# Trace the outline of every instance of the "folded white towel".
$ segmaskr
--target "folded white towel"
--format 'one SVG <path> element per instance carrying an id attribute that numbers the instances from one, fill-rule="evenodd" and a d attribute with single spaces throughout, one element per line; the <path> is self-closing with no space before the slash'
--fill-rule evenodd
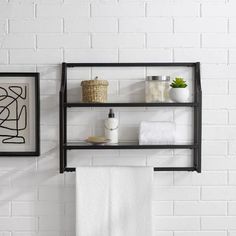
<path id="1" fill-rule="evenodd" d="M 171 122 L 154 122 L 144 121 L 140 123 L 139 140 L 139 144 L 142 145 L 146 145 L 165 144 L 174 144 L 175 140 L 175 124 Z"/>
<path id="2" fill-rule="evenodd" d="M 152 236 L 151 214 L 152 194 L 152 186 L 153 168 L 149 167 L 81 167 L 76 169 L 76 236 Z"/>

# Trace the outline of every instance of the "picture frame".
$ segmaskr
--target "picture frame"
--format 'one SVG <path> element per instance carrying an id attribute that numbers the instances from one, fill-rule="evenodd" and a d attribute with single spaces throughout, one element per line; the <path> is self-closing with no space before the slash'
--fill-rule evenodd
<path id="1" fill-rule="evenodd" d="M 0 156 L 40 156 L 40 77 L 39 73 L 33 72 L 0 72 Z"/>

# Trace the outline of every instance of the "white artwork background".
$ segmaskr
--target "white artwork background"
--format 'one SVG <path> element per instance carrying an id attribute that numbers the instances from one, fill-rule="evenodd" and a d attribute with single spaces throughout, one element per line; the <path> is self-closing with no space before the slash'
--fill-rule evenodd
<path id="1" fill-rule="evenodd" d="M 29 84 L 23 83 L 2 83 L 0 86 L 0 142 L 1 146 L 4 145 L 14 144 L 19 145 L 29 144 L 29 134 L 30 130 L 29 121 Z"/>
<path id="2" fill-rule="evenodd" d="M 6 129 L 0 127 L 0 152 L 30 152 L 35 150 L 36 144 L 36 129 L 35 131 L 36 123 L 36 119 L 35 115 L 36 109 L 36 101 L 35 92 L 36 90 L 35 85 L 36 87 L 35 81 L 33 77 L 25 76 L 5 76 L 0 78 L 0 87 L 3 89 L 0 89 L 0 125 L 2 121 L 6 116 L 6 111 L 2 112 L 4 107 L 8 103 L 10 98 L 3 99 L 6 95 L 6 88 L 9 96 L 15 95 L 20 92 L 19 88 L 9 89 L 9 86 L 15 86 L 19 87 L 24 88 L 22 94 L 23 98 L 26 94 L 26 99 L 18 99 L 18 114 L 20 111 L 20 107 L 25 106 L 27 112 L 27 116 L 23 112 L 19 121 L 19 127 L 23 127 L 25 119 L 27 123 L 26 129 L 22 129 L 19 134 L 25 138 L 25 143 L 2 143 L 3 138 L 1 135 L 6 134 Z M 14 117 L 16 117 L 15 113 L 11 111 L 16 111 L 13 104 L 9 109 L 11 112 L 10 116 L 14 121 Z M 15 129 L 15 125 L 13 121 L 7 123 L 8 127 Z M 16 133 L 13 131 L 7 131 L 14 134 Z"/>

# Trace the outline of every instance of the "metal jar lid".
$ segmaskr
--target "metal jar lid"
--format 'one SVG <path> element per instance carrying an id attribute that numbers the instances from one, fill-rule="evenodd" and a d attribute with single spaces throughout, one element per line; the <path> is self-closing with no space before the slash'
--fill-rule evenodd
<path id="1" fill-rule="evenodd" d="M 166 81 L 170 81 L 170 76 L 161 75 L 159 76 L 148 76 L 147 75 L 146 80 L 151 81 L 155 81 L 153 80 L 158 81 L 164 81 L 162 82 Z"/>

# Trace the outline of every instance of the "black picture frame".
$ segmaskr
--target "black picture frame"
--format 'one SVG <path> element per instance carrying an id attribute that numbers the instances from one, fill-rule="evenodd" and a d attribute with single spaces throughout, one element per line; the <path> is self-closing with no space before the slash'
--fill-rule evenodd
<path id="1" fill-rule="evenodd" d="M 14 150 L 1 150 L 1 146 L 0 149 L 0 156 L 39 156 L 40 154 L 40 74 L 36 72 L 0 72 L 0 87 L 4 78 L 14 78 L 13 83 L 17 83 L 15 82 L 18 76 L 20 80 L 21 79 L 26 78 L 30 80 L 30 78 L 32 78 L 34 86 L 32 87 L 34 87 L 33 91 L 29 91 L 34 94 L 34 100 L 32 105 L 36 106 L 35 107 L 34 109 L 33 126 L 32 126 L 34 130 L 33 135 L 33 142 L 34 144 L 32 150 L 28 150 L 24 151 L 15 149 Z M 7 83 L 11 83 L 11 81 L 7 81 Z M 3 145 L 2 140 L 0 144 L 1 145 Z M 29 120 L 33 119 L 32 118 L 31 116 Z"/>

